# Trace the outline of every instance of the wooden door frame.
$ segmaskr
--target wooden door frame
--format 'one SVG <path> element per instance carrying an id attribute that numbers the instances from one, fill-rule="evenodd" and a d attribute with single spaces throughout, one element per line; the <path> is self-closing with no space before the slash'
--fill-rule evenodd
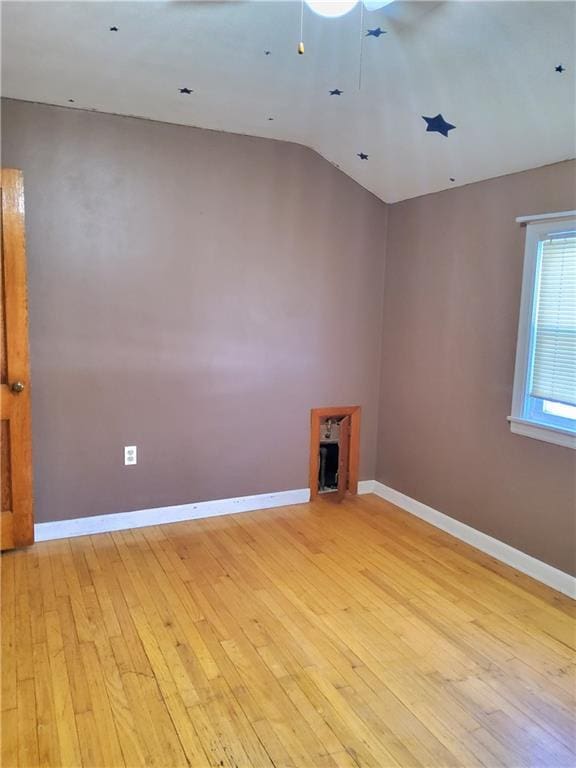
<path id="1" fill-rule="evenodd" d="M 351 421 L 350 432 L 348 484 L 348 491 L 352 494 L 357 494 L 358 486 L 361 406 L 341 406 L 317 408 L 311 409 L 310 452 L 309 475 L 310 499 L 315 499 L 319 495 L 318 488 L 319 462 L 320 434 L 320 426 L 322 419 L 343 416 L 350 416 Z"/>

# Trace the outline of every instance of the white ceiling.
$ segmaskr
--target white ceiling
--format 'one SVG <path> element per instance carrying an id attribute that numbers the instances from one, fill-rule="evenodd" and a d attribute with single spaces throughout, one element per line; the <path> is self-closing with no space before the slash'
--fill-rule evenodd
<path id="1" fill-rule="evenodd" d="M 2 94 L 7 97 L 148 118 L 162 121 L 292 141 L 310 146 L 387 203 L 576 156 L 575 45 L 576 5 L 572 2 L 396 2 L 380 11 L 364 12 L 362 51 L 362 85 L 359 90 L 360 36 L 360 6 L 340 19 L 323 19 L 304 7 L 304 56 L 298 56 L 300 0 L 207 2 L 168 0 L 161 2 L 2 2 Z M 446 136 L 427 132 L 423 117 L 439 114 L 457 127 Z M 365 37 L 366 29 L 380 26 L 388 33 L 379 37 Z M 179 94 L 180 86 L 195 90 L 191 95 Z M 334 87 L 343 90 L 341 97 L 328 95 Z M 360 151 L 369 155 L 368 160 L 358 158 Z"/>

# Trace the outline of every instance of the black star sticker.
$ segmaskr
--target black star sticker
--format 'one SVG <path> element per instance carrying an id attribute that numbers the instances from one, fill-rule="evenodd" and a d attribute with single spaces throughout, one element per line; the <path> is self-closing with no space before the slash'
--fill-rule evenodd
<path id="1" fill-rule="evenodd" d="M 427 122 L 427 132 L 437 132 L 447 137 L 449 131 L 457 127 L 445 121 L 442 115 L 438 114 L 437 116 L 431 117 L 421 116 Z"/>
<path id="2" fill-rule="evenodd" d="M 368 155 L 362 152 L 356 154 L 362 160 L 366 160 L 368 159 Z"/>
<path id="3" fill-rule="evenodd" d="M 336 95 L 338 96 L 342 94 L 343 92 L 343 91 L 337 88 L 329 91 L 330 95 Z"/>
<path id="4" fill-rule="evenodd" d="M 563 73 L 565 70 L 565 69 L 561 63 L 560 65 L 559 65 L 555 67 L 555 71 L 559 73 Z"/>
<path id="5" fill-rule="evenodd" d="M 118 31 L 118 27 L 116 26 L 111 26 L 109 29 L 109 31 L 116 32 Z"/>
<path id="6" fill-rule="evenodd" d="M 186 87 L 183 88 L 179 88 L 179 92 L 182 94 L 186 94 L 188 95 L 192 93 L 194 91 Z"/>
<path id="7" fill-rule="evenodd" d="M 382 35 L 387 33 L 383 30 L 379 27 L 378 27 L 374 29 L 368 29 L 366 36 L 373 36 L 377 38 L 378 38 Z"/>

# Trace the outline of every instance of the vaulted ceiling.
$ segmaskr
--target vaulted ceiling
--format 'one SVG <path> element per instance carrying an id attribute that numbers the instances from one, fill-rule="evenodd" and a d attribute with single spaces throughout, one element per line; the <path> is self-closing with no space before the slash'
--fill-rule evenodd
<path id="1" fill-rule="evenodd" d="M 325 19 L 304 7 L 304 55 L 299 55 L 301 1 L 295 0 L 265 2 L 169 0 L 162 2 L 3 2 L 2 7 L 2 95 L 15 98 L 297 142 L 312 148 L 387 203 L 576 156 L 576 38 L 576 5 L 572 2 L 408 2 L 400 0 L 378 11 L 361 11 L 362 3 L 341 19 Z M 454 128 L 425 119 L 440 116 Z M 367 32 L 380 28 L 385 34 Z"/>

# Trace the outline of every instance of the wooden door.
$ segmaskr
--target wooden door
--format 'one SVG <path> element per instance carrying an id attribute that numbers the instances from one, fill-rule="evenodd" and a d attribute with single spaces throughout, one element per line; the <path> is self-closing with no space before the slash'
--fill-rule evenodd
<path id="1" fill-rule="evenodd" d="M 338 486 L 337 495 L 339 499 L 342 499 L 348 489 L 349 477 L 350 436 L 351 420 L 350 416 L 346 416 L 340 421 L 339 428 L 339 435 L 338 446 L 339 450 L 338 457 Z"/>
<path id="2" fill-rule="evenodd" d="M 23 180 L 21 171 L 2 168 L 0 180 L 0 214 L 1 218 L 0 255 L 0 425 L 0 513 L 1 517 L 0 546 L 2 550 L 31 544 L 34 539 L 32 485 L 29 360 L 28 339 Z"/>

